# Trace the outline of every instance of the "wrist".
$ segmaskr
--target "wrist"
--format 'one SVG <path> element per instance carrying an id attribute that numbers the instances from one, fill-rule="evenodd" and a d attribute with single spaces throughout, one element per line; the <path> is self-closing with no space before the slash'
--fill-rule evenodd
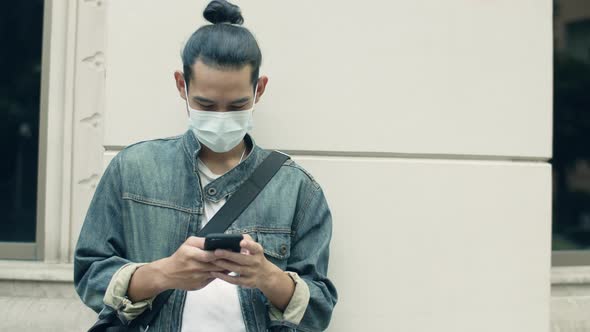
<path id="1" fill-rule="evenodd" d="M 146 265 L 149 267 L 150 271 L 153 275 L 154 286 L 158 293 L 165 291 L 174 287 L 169 283 L 170 278 L 166 275 L 167 258 L 162 258 L 162 259 L 154 261 Z"/>
<path id="2" fill-rule="evenodd" d="M 265 270 L 268 271 L 264 275 L 258 288 L 265 294 L 269 293 L 279 285 L 280 285 L 281 277 L 283 277 L 284 272 L 279 268 L 270 262 L 268 260 Z"/>
<path id="3" fill-rule="evenodd" d="M 273 264 L 268 261 L 268 271 L 264 276 L 260 286 L 258 287 L 271 303 L 275 307 L 280 311 L 284 311 L 290 302 L 295 290 L 296 285 L 294 280 L 285 272 Z"/>

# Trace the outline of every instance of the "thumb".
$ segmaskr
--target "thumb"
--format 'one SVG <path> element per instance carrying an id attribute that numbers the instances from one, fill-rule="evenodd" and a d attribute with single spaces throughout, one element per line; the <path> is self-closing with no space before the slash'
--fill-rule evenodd
<path id="1" fill-rule="evenodd" d="M 201 249 L 204 249 L 204 244 L 205 238 L 201 237 L 191 236 L 185 241 L 185 244 Z"/>

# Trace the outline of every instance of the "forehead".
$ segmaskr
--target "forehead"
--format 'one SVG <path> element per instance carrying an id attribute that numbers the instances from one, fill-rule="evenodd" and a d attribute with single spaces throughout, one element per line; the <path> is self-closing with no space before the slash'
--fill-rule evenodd
<path id="1" fill-rule="evenodd" d="M 251 65 L 246 65 L 240 68 L 221 68 L 208 65 L 199 60 L 192 66 L 192 71 L 191 86 L 200 91 L 246 91 L 250 89 L 251 83 Z"/>

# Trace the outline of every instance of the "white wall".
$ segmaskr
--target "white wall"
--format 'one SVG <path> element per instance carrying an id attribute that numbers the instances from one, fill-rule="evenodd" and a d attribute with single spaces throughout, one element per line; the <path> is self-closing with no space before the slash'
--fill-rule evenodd
<path id="1" fill-rule="evenodd" d="M 312 172 L 325 189 L 334 214 L 334 235 L 330 273 L 341 293 L 330 331 L 549 331 L 551 178 L 550 165 L 545 162 L 551 155 L 551 53 L 551 1 L 512 0 L 480 1 L 449 0 L 381 1 L 285 1 L 235 1 L 243 8 L 246 24 L 258 38 L 264 55 L 262 72 L 270 77 L 269 87 L 255 114 L 255 137 L 261 146 L 292 151 L 294 158 Z M 106 41 L 107 62 L 104 143 L 107 148 L 105 163 L 122 146 L 145 139 L 178 134 L 185 130 L 184 107 L 175 90 L 172 71 L 181 68 L 179 53 L 186 38 L 204 22 L 200 17 L 206 1 L 128 1 L 110 1 L 107 8 Z"/>
<path id="2" fill-rule="evenodd" d="M 420 0 L 408 2 L 372 1 L 302 1 L 282 2 L 266 0 L 253 2 L 241 1 L 246 23 L 258 38 L 263 50 L 263 72 L 270 77 L 268 93 L 258 108 L 256 137 L 271 147 L 293 150 L 373 152 L 424 154 L 508 156 L 534 158 L 551 156 L 551 1 L 448 1 Z M 174 7 L 162 1 L 111 1 L 107 17 L 107 45 L 108 61 L 105 145 L 127 144 L 143 138 L 171 135 L 185 129 L 184 114 L 172 80 L 172 70 L 182 69 L 179 54 L 184 42 L 197 27 L 204 23 L 201 14 L 205 1 L 178 1 Z M 135 123 L 134 130 L 129 130 L 130 119 Z M 306 135 L 298 135 L 304 128 Z"/>

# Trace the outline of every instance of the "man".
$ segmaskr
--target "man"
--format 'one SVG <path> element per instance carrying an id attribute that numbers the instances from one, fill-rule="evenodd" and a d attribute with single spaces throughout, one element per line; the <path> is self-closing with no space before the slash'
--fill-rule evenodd
<path id="1" fill-rule="evenodd" d="M 225 1 L 211 1 L 203 14 L 212 24 L 201 27 L 188 40 L 183 53 L 183 72 L 175 72 L 175 82 L 181 98 L 186 101 L 189 129 L 183 136 L 137 143 L 126 148 L 113 159 L 103 176 L 88 210 L 75 252 L 74 277 L 76 290 L 85 304 L 98 312 L 101 318 L 115 310 L 122 321 L 129 322 L 151 307 L 154 297 L 167 289 L 175 290 L 150 326 L 150 331 L 263 331 L 268 329 L 314 331 L 326 329 L 337 298 L 336 289 L 327 276 L 332 223 L 330 212 L 321 188 L 309 173 L 292 161 L 287 161 L 259 195 L 226 232 L 244 234 L 240 254 L 225 250 L 205 251 L 203 238 L 194 236 L 219 210 L 269 153 L 257 146 L 248 132 L 252 127 L 253 106 L 264 93 L 269 78 L 259 75 L 261 55 L 257 42 L 248 30 L 238 25 L 243 21 L 239 8 Z"/>

